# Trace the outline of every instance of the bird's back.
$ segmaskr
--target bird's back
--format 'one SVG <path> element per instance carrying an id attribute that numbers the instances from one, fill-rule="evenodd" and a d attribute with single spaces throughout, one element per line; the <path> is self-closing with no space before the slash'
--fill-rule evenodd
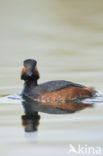
<path id="1" fill-rule="evenodd" d="M 36 86 L 31 86 L 31 87 L 27 89 L 27 88 L 24 89 L 24 93 L 26 96 L 29 95 L 29 97 L 35 98 L 42 94 L 43 93 L 47 92 L 51 92 L 63 89 L 64 88 L 73 86 L 83 88 L 85 88 L 85 86 L 71 82 L 62 80 L 54 80 L 56 81 L 51 81 L 41 84 L 40 84 Z M 26 85 L 25 87 L 27 87 Z"/>

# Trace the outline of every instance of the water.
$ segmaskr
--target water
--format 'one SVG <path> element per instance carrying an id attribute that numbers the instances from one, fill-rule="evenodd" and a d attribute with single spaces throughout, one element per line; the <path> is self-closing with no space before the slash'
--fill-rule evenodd
<path id="1" fill-rule="evenodd" d="M 103 0 L 85 0 L 72 1 L 68 0 L 61 1 L 63 0 L 37 0 L 23 1 L 4 0 L 0 2 L 0 74 L 0 94 L 1 96 L 21 93 L 23 87 L 23 83 L 19 78 L 23 60 L 27 58 L 34 58 L 38 60 L 38 67 L 41 76 L 39 83 L 45 82 L 46 81 L 58 79 L 58 80 L 63 79 L 83 84 L 89 86 L 93 86 L 102 93 L 103 88 L 102 84 L 103 80 L 103 45 L 102 41 L 103 31 Z M 76 147 L 80 144 L 83 146 L 97 146 L 101 147 L 103 144 L 103 116 L 102 118 L 103 110 L 102 102 L 97 102 L 92 109 L 88 108 L 72 114 L 64 115 L 53 115 L 44 113 L 40 113 L 41 118 L 37 133 L 25 133 L 22 124 L 21 117 L 24 113 L 23 106 L 19 103 L 0 103 L 0 151 L 2 156 L 23 155 L 28 156 L 28 154 L 41 156 L 42 155 L 60 155 L 58 156 L 68 155 L 72 156 L 73 154 L 68 153 L 69 149 L 69 143 Z"/>

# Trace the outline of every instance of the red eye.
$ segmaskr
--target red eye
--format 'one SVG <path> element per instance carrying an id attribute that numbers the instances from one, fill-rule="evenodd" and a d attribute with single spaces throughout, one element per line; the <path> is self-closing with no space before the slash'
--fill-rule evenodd
<path id="1" fill-rule="evenodd" d="M 24 72 L 28 72 L 27 71 L 26 67 Z"/>

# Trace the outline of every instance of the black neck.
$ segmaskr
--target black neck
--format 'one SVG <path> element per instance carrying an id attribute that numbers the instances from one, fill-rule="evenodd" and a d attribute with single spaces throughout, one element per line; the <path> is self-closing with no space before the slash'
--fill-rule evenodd
<path id="1" fill-rule="evenodd" d="M 33 87 L 38 85 L 37 82 L 37 80 L 29 80 L 25 82 L 25 86 L 26 85 L 29 87 Z"/>
<path id="2" fill-rule="evenodd" d="M 35 80 L 29 80 L 25 82 L 24 85 L 23 94 L 26 95 L 32 95 L 33 93 L 33 88 L 37 86 L 38 84 L 37 85 L 37 80 L 33 81 Z"/>

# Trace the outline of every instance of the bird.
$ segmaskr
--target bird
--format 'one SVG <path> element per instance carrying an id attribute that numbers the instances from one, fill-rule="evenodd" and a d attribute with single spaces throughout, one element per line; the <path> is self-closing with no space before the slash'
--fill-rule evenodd
<path id="1" fill-rule="evenodd" d="M 40 74 L 37 67 L 37 61 L 34 59 L 25 59 L 23 63 L 23 68 L 21 72 L 21 77 L 20 75 L 21 80 L 24 80 L 24 87 L 22 92 L 23 96 L 25 96 L 35 101 L 36 101 L 44 103 L 54 103 L 58 104 L 66 102 L 76 101 L 80 101 L 87 98 L 91 98 L 95 96 L 96 96 L 96 90 L 92 87 L 87 87 L 83 85 L 75 83 L 70 81 L 60 80 L 55 80 L 46 82 L 39 84 L 38 83 L 39 77 L 40 79 Z"/>

